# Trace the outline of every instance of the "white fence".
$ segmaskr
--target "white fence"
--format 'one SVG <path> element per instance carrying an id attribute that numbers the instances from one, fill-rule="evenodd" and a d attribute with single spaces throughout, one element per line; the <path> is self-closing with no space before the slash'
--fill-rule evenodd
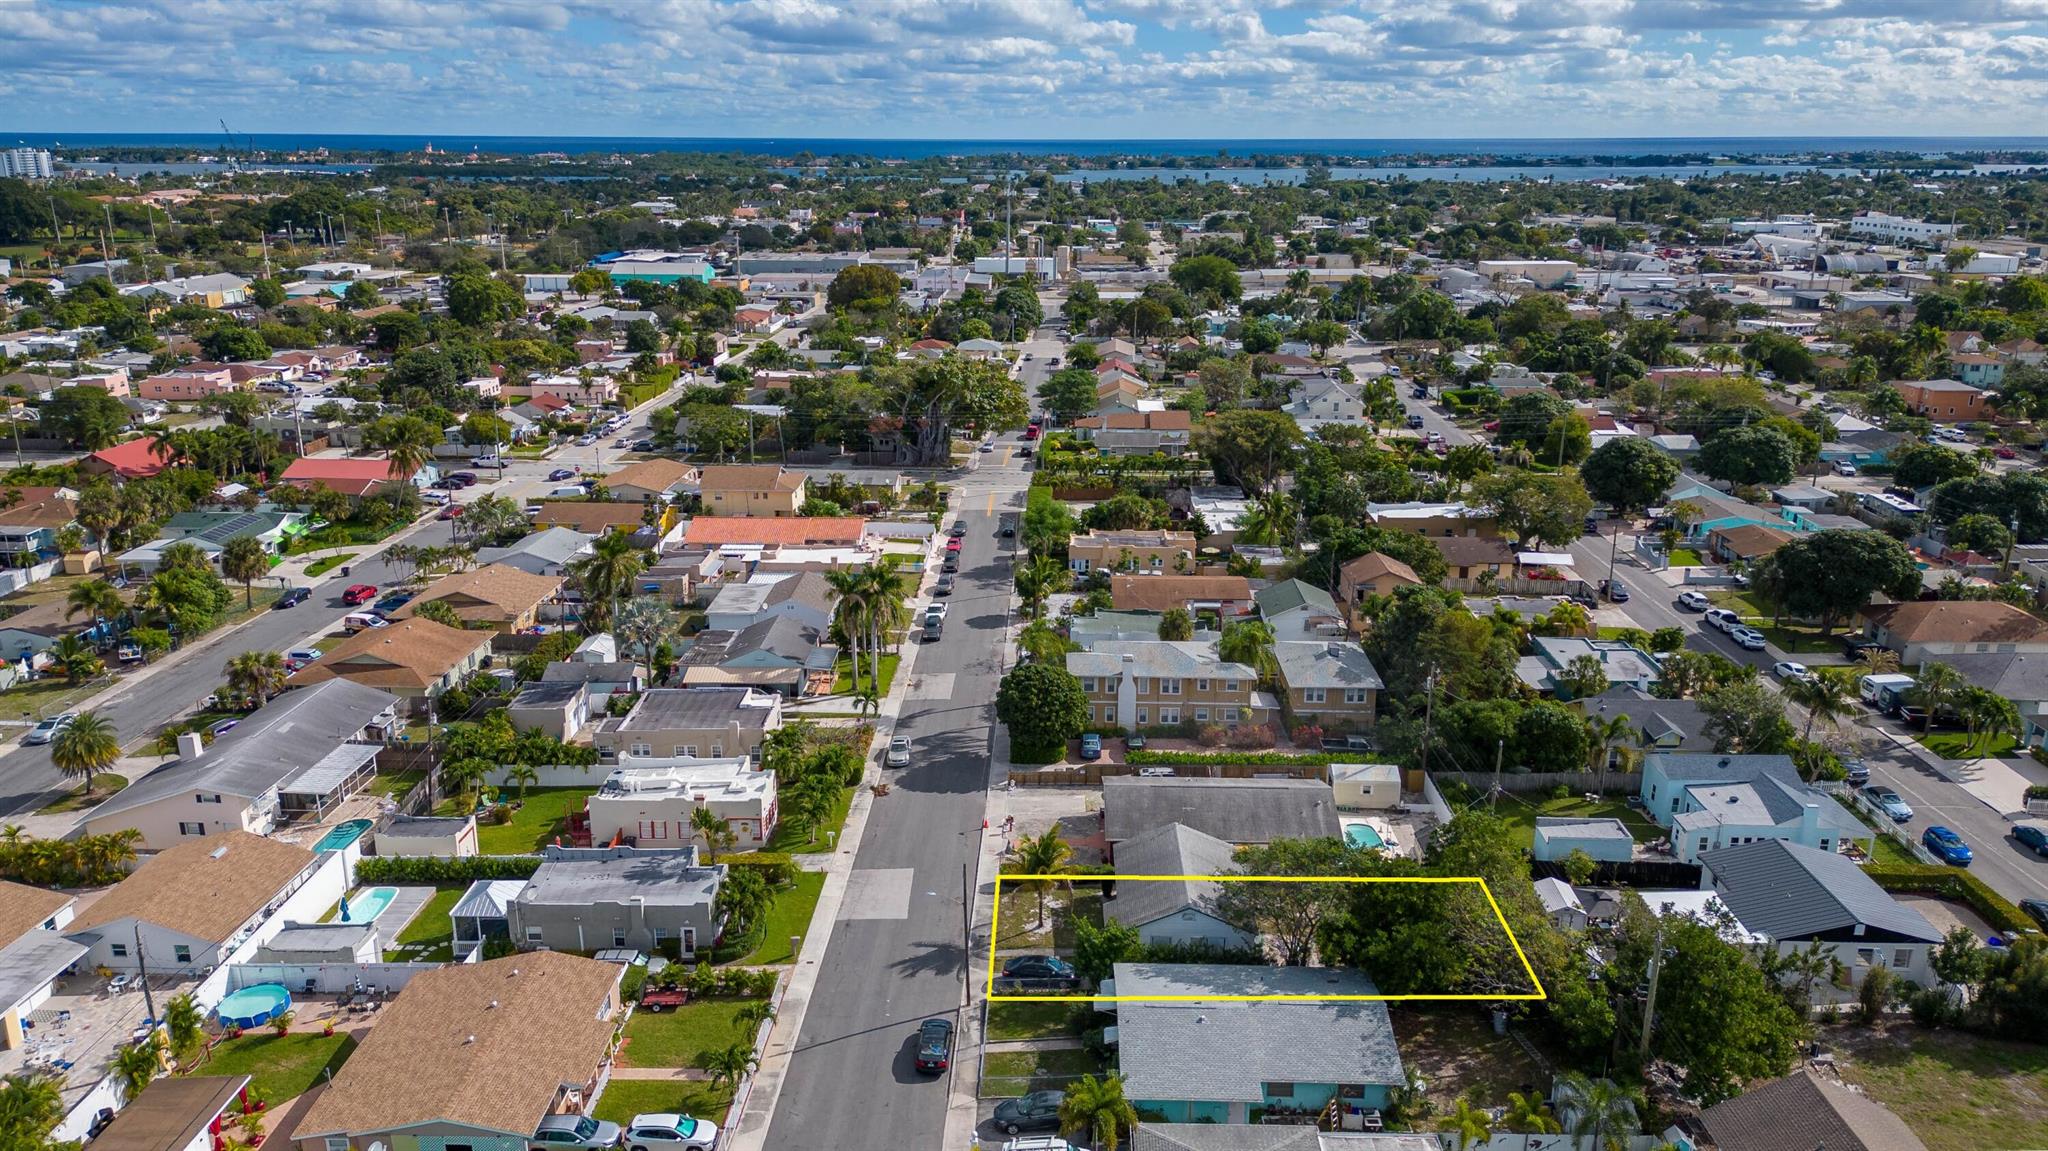
<path id="1" fill-rule="evenodd" d="M 281 984 L 294 993 L 340 994 L 353 991 L 360 985 L 386 995 L 398 992 L 416 975 L 443 965 L 434 963 L 300 964 L 243 963 L 225 969 L 230 990 L 269 983 Z"/>
<path id="2" fill-rule="evenodd" d="M 0 596 L 10 595 L 35 583 L 51 578 L 61 567 L 61 560 L 49 560 L 24 568 L 0 570 Z"/>
<path id="3" fill-rule="evenodd" d="M 529 785 L 535 787 L 586 787 L 594 789 L 601 785 L 616 765 L 599 763 L 587 766 L 555 765 L 535 767 L 536 777 Z M 495 787 L 508 788 L 516 791 L 518 784 L 508 779 L 511 767 L 502 765 L 485 774 L 485 782 Z"/>
<path id="4" fill-rule="evenodd" d="M 1425 772 L 1423 788 L 1424 807 L 1435 819 L 1440 824 L 1448 824 L 1453 818 L 1452 811 L 1437 786 L 1432 776 Z"/>

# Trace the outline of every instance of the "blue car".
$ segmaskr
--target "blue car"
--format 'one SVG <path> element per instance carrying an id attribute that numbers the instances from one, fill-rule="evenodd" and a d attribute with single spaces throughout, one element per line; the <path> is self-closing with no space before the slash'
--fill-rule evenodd
<path id="1" fill-rule="evenodd" d="M 1970 847 L 1952 830 L 1940 825 L 1927 827 L 1922 838 L 1923 846 L 1944 862 L 1953 866 L 1968 867 L 1973 859 L 1973 853 Z"/>
<path id="2" fill-rule="evenodd" d="M 2044 857 L 2048 857 L 2048 826 L 2040 823 L 2022 823 L 2015 826 L 2012 832 L 2013 839 L 2024 847 Z"/>
<path id="3" fill-rule="evenodd" d="M 1102 752 L 1102 742 L 1100 734 L 1088 733 L 1081 736 L 1081 754 L 1083 759 L 1088 760 L 1100 759 Z"/>

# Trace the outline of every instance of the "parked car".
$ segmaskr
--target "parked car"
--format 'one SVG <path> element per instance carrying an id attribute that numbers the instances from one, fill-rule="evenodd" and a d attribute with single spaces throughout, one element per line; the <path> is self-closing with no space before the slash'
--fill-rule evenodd
<path id="1" fill-rule="evenodd" d="M 302 586 L 288 589 L 280 595 L 274 606 L 278 608 L 290 608 L 311 598 L 311 589 Z"/>
<path id="2" fill-rule="evenodd" d="M 353 635 L 365 630 L 379 629 L 389 626 L 389 621 L 374 612 L 356 612 L 344 616 L 341 622 L 344 634 Z"/>
<path id="3" fill-rule="evenodd" d="M 549 1151 L 556 1148 L 592 1149 L 610 1148 L 617 1144 L 621 1131 L 617 1124 L 584 1115 L 549 1115 L 543 1119 L 529 1143 L 530 1151 Z"/>
<path id="4" fill-rule="evenodd" d="M 1865 638 L 1855 636 L 1845 637 L 1843 642 L 1845 654 L 1851 661 L 1861 660 L 1865 651 L 1876 649 L 1880 649 L 1883 645 Z"/>
<path id="5" fill-rule="evenodd" d="M 1610 602 L 1619 603 L 1626 603 L 1630 598 L 1630 592 L 1624 583 L 1618 579 L 1610 579 L 1601 581 L 1601 589 L 1605 596 Z"/>
<path id="6" fill-rule="evenodd" d="M 628 1151 L 715 1151 L 719 1129 L 712 1122 L 674 1113 L 652 1113 L 633 1116 L 622 1139 L 622 1146 Z"/>
<path id="7" fill-rule="evenodd" d="M 556 468 L 549 473 L 547 479 L 552 482 L 566 481 L 575 478 L 576 472 L 571 468 Z"/>
<path id="8" fill-rule="evenodd" d="M 1419 414 L 1411 414 L 1407 416 L 1406 423 L 1407 427 L 1411 429 L 1420 429 L 1424 427 L 1424 418 Z"/>
<path id="9" fill-rule="evenodd" d="M 1865 793 L 1870 802 L 1891 819 L 1901 823 L 1911 820 L 1913 816 L 1913 810 L 1897 792 L 1887 787 L 1880 786 L 1868 789 Z"/>
<path id="10" fill-rule="evenodd" d="M 910 763 L 910 741 L 903 737 L 891 738 L 886 755 L 886 765 L 893 768 L 898 767 L 908 767 Z"/>
<path id="11" fill-rule="evenodd" d="M 2019 902 L 2018 906 L 2038 924 L 2043 931 L 2048 931 L 2048 900 L 2032 899 L 2026 899 Z"/>
<path id="12" fill-rule="evenodd" d="M 574 442 L 576 446 L 583 447 L 587 447 L 592 446 L 596 443 L 597 437 L 589 434 L 578 436 Z"/>
<path id="13" fill-rule="evenodd" d="M 387 614 L 394 611 L 408 603 L 414 598 L 414 594 L 401 589 L 388 593 L 379 599 L 375 605 L 377 611 Z"/>
<path id="14" fill-rule="evenodd" d="M 445 477 L 434 481 L 430 486 L 433 489 L 444 491 L 455 491 L 460 490 L 467 485 L 450 477 Z"/>
<path id="15" fill-rule="evenodd" d="M 1839 476 L 1854 477 L 1858 475 L 1858 470 L 1855 464 L 1847 460 L 1835 460 L 1832 466 L 1834 473 Z"/>
<path id="16" fill-rule="evenodd" d="M 945 557 L 942 564 L 942 573 L 953 573 L 958 571 L 959 559 L 957 552 L 949 552 Z"/>
<path id="17" fill-rule="evenodd" d="M 959 537 L 949 538 L 946 545 L 946 551 L 950 554 L 956 555 L 963 549 L 963 542 Z"/>
<path id="18" fill-rule="evenodd" d="M 377 589 L 374 585 L 364 584 L 350 585 L 344 592 L 343 599 L 346 606 L 356 606 L 371 601 L 377 597 Z"/>
<path id="19" fill-rule="evenodd" d="M 1807 683 L 1815 680 L 1815 675 L 1804 664 L 1789 660 L 1776 662 L 1771 670 L 1775 676 L 1788 682 Z"/>
<path id="20" fill-rule="evenodd" d="M 29 745 L 41 745 L 51 743 L 56 736 L 75 721 L 77 712 L 65 712 L 43 720 L 32 728 L 23 738 L 23 743 Z"/>
<path id="21" fill-rule="evenodd" d="M 1994 449 L 1994 453 L 1997 458 L 2009 460 L 2017 458 L 2018 454 L 2012 447 L 2004 445 L 1999 445 Z"/>
<path id="22" fill-rule="evenodd" d="M 217 738 L 232 730 L 239 725 L 240 719 L 227 719 L 208 727 L 208 734 Z"/>
<path id="23" fill-rule="evenodd" d="M 630 450 L 637 452 L 653 452 L 655 449 L 654 441 L 650 439 L 640 439 L 634 441 L 630 446 Z"/>
<path id="24" fill-rule="evenodd" d="M 314 648 L 306 649 L 291 649 L 285 653 L 287 659 L 297 661 L 303 664 L 315 662 L 322 658 L 324 654 L 320 649 Z"/>
<path id="25" fill-rule="evenodd" d="M 1738 614 L 1727 609 L 1710 608 L 1705 610 L 1702 623 L 1714 629 L 1725 632 L 1732 627 L 1740 624 L 1740 618 Z"/>
<path id="26" fill-rule="evenodd" d="M 479 455 L 472 458 L 469 462 L 472 467 L 487 468 L 501 468 L 503 465 L 499 457 L 495 455 Z"/>
<path id="27" fill-rule="evenodd" d="M 980 446 L 978 450 L 982 453 L 993 453 L 995 449 L 995 444 L 991 441 L 985 441 Z"/>
<path id="28" fill-rule="evenodd" d="M 1102 753 L 1102 741 L 1100 735 L 1093 733 L 1086 733 L 1081 737 L 1080 746 L 1082 758 L 1086 760 L 1092 760 L 1099 759 Z"/>
<path id="29" fill-rule="evenodd" d="M 1861 758 L 1845 757 L 1840 761 L 1845 771 L 1845 780 L 1850 786 L 1859 788 L 1869 784 L 1871 773 L 1868 765 Z"/>
<path id="30" fill-rule="evenodd" d="M 1009 522 L 1005 522 L 1000 531 L 1000 535 L 1004 538 L 1014 538 L 1016 535 L 1016 528 L 1014 524 Z"/>
<path id="31" fill-rule="evenodd" d="M 451 504 L 442 509 L 436 518 L 442 521 L 448 521 L 459 519 L 465 512 L 465 505 Z"/>
<path id="32" fill-rule="evenodd" d="M 955 588 L 955 576 L 949 573 L 942 573 L 933 587 L 933 596 L 950 596 Z"/>
<path id="33" fill-rule="evenodd" d="M 968 533 L 967 525 L 962 521 L 956 521 L 951 527 L 948 532 L 949 539 L 958 539 L 963 537 Z"/>
<path id="34" fill-rule="evenodd" d="M 950 1021 L 942 1018 L 929 1018 L 921 1023 L 918 1032 L 915 1065 L 917 1070 L 925 1072 L 943 1072 L 949 1066 L 953 1043 L 954 1027 Z"/>
<path id="35" fill-rule="evenodd" d="M 1737 625 L 1729 629 L 1729 634 L 1744 650 L 1764 650 L 1768 643 L 1761 632 L 1744 625 Z"/>
<path id="36" fill-rule="evenodd" d="M 2015 825 L 2011 833 L 2014 840 L 2022 846 L 2044 857 L 2048 857 L 2048 824 L 2036 822 L 2023 822 Z"/>
<path id="37" fill-rule="evenodd" d="M 1921 843 L 1939 859 L 1952 866 L 1968 867 L 1973 860 L 1973 852 L 1967 844 L 1957 833 L 1943 825 L 1931 825 L 1924 830 Z"/>
<path id="38" fill-rule="evenodd" d="M 1078 975 L 1070 963 L 1056 956 L 1032 954 L 1013 957 L 1004 962 L 1001 976 L 1013 979 L 1056 980 L 1078 980 Z"/>
<path id="39" fill-rule="evenodd" d="M 1702 612 L 1706 612 L 1711 606 L 1710 602 L 1705 594 L 1697 590 L 1688 590 L 1679 594 L 1676 600 L 1676 606 L 1683 610 Z"/>
<path id="40" fill-rule="evenodd" d="M 996 1106 L 993 1116 L 993 1124 L 1006 1134 L 1015 1135 L 1026 1130 L 1055 1129 L 1059 1124 L 1059 1108 L 1065 1096 L 1062 1091 L 1036 1091 L 1023 1096 L 1005 1099 Z"/>

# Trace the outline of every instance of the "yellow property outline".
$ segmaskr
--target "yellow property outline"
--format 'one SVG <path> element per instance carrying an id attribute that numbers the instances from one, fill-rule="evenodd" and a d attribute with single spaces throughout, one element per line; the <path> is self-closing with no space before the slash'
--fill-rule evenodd
<path id="1" fill-rule="evenodd" d="M 1436 876 L 1368 877 L 1187 875 L 1000 874 L 996 876 L 990 936 L 986 999 L 990 1002 L 1114 1002 L 1219 1001 L 1271 1002 L 1306 1001 L 1367 1001 L 1390 1002 L 1415 1001 L 1545 1001 L 1548 996 L 1483 877 L 1442 877 Z M 997 977 L 996 942 L 999 937 L 1001 886 L 1006 879 L 1012 882 L 1053 881 L 1063 882 L 1132 881 L 1299 883 L 1378 883 L 1477 884 L 1534 988 L 1533 993 L 1439 994 L 1389 994 L 1145 995 L 1063 995 L 995 994 L 992 990 Z"/>

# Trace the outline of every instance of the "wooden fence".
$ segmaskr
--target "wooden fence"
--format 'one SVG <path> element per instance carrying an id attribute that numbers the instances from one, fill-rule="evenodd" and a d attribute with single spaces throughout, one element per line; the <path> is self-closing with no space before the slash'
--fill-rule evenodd
<path id="1" fill-rule="evenodd" d="M 1099 786 L 1105 777 L 1132 777 L 1143 771 L 1169 771 L 1180 778 L 1233 779 L 1273 778 L 1309 779 L 1324 782 L 1329 780 L 1329 767 L 1324 764 L 1186 764 L 1180 765 L 1093 763 L 1089 764 L 1035 769 L 1013 769 L 1008 773 L 1012 785 L 1030 787 Z"/>
<path id="2" fill-rule="evenodd" d="M 1484 792 L 1497 781 L 1504 791 L 1517 794 L 1551 791 L 1561 784 L 1573 793 L 1633 794 L 1640 789 L 1640 776 L 1624 772 L 1537 772 L 1517 773 L 1504 771 L 1497 778 L 1493 773 L 1432 771 L 1431 775 L 1439 782 L 1454 781 Z"/>

